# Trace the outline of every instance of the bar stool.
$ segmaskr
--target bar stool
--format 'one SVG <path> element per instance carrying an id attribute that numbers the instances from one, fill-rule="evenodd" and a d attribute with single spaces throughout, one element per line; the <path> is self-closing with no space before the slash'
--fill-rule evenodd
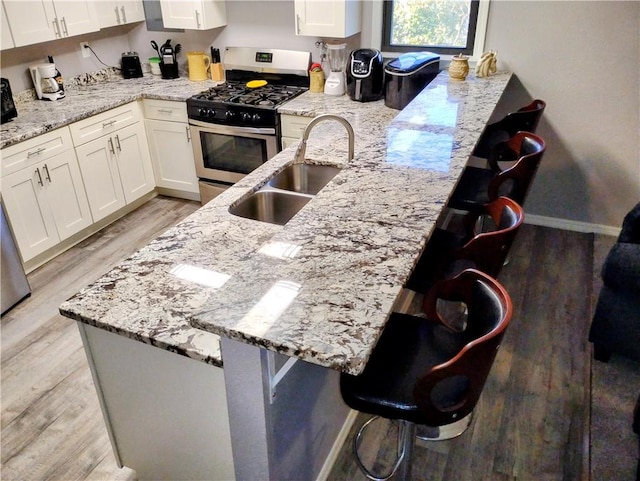
<path id="1" fill-rule="evenodd" d="M 467 211 L 477 210 L 483 205 L 496 199 L 500 196 L 508 197 L 523 205 L 538 168 L 546 147 L 544 140 L 535 134 L 527 132 L 518 132 L 506 142 L 496 145 L 488 159 L 491 169 L 486 169 L 469 166 L 465 167 L 446 207 L 453 209 Z M 503 161 L 511 163 L 509 167 L 502 169 L 500 165 Z"/>
<path id="2" fill-rule="evenodd" d="M 504 118 L 497 122 L 487 125 L 480 137 L 472 155 L 476 157 L 488 158 L 496 145 L 506 141 L 518 132 L 523 131 L 535 133 L 541 117 L 547 104 L 543 100 L 535 99 L 529 104 L 519 109 L 518 111 L 507 114 Z"/>
<path id="3" fill-rule="evenodd" d="M 342 396 L 346 404 L 352 408 L 375 416 L 361 426 L 354 440 L 353 448 L 357 464 L 365 475 L 371 480 L 387 480 L 398 471 L 400 479 L 411 480 L 411 458 L 417 426 L 427 426 L 432 440 L 450 439 L 464 432 L 468 426 L 512 314 L 512 302 L 506 290 L 496 280 L 477 270 L 470 269 L 464 271 L 454 278 L 437 282 L 425 297 L 423 306 L 425 318 L 396 313 L 392 314 L 362 374 L 355 376 L 343 373 L 340 382 Z M 392 469 L 385 475 L 373 474 L 363 463 L 359 454 L 359 447 L 366 430 L 379 416 L 399 422 L 398 453 Z M 458 305 L 458 310 L 443 310 L 442 303 Z"/>
<path id="4" fill-rule="evenodd" d="M 493 201 L 482 206 L 477 210 L 466 214 L 463 219 L 464 232 L 459 233 L 448 229 L 436 228 L 433 232 L 405 287 L 419 293 L 425 293 L 436 279 L 452 277 L 466 268 L 475 268 L 495 278 L 504 264 L 516 235 L 524 220 L 524 210 L 518 203 L 506 197 L 500 197 Z"/>

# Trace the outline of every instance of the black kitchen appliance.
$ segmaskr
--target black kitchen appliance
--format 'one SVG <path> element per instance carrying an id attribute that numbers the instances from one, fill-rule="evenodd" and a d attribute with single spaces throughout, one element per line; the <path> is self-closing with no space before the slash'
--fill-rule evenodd
<path id="1" fill-rule="evenodd" d="M 402 55 L 387 64 L 385 68 L 385 105 L 391 108 L 401 110 L 437 76 L 439 72 L 440 56 L 429 52 L 410 52 Z"/>
<path id="2" fill-rule="evenodd" d="M 140 60 L 137 52 L 123 52 L 121 58 L 121 71 L 124 79 L 144 77 L 143 76 Z"/>
<path id="3" fill-rule="evenodd" d="M 0 78 L 1 98 L 1 122 L 3 123 L 17 116 L 17 112 L 13 98 L 12 93 L 8 79 Z"/>
<path id="4" fill-rule="evenodd" d="M 383 58 L 380 51 L 373 49 L 358 49 L 351 52 L 348 62 L 346 76 L 347 74 L 347 91 L 349 96 L 352 100 L 364 102 L 379 100 L 384 95 L 384 75 Z"/>
<path id="5" fill-rule="evenodd" d="M 285 50 L 236 47 L 227 47 L 224 52 L 226 82 L 212 87 L 187 99 L 187 110 L 202 203 L 206 202 L 277 154 L 281 149 L 281 125 L 277 107 L 308 90 L 311 53 Z"/>

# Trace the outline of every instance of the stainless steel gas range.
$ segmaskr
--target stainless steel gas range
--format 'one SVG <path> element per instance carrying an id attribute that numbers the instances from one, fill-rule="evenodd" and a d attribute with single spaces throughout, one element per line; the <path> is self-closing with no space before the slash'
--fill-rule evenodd
<path id="1" fill-rule="evenodd" d="M 211 88 L 187 100 L 187 108 L 202 202 L 204 204 L 268 160 L 281 150 L 280 137 L 280 120 L 277 110 L 278 106 L 306 91 L 309 83 L 308 72 L 311 60 L 311 52 L 235 47 L 228 47 L 225 51 L 225 83 Z"/>

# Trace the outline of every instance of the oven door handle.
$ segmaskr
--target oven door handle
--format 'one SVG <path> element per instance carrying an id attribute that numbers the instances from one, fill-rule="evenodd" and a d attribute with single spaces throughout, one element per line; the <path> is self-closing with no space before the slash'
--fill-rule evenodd
<path id="1" fill-rule="evenodd" d="M 258 128 L 252 127 L 230 126 L 205 122 L 189 119 L 189 125 L 199 128 L 208 132 L 231 135 L 244 133 L 248 134 L 265 135 L 276 135 L 276 128 Z"/>

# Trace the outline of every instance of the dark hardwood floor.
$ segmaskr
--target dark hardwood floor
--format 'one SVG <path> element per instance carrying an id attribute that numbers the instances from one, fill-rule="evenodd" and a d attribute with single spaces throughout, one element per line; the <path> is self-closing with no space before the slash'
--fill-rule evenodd
<path id="1" fill-rule="evenodd" d="M 590 396 L 590 348 L 586 341 L 590 315 L 589 297 L 591 293 L 593 235 L 524 225 L 517 237 L 508 265 L 504 267 L 499 279 L 511 294 L 514 304 L 514 315 L 468 430 L 456 439 L 438 442 L 418 442 L 413 459 L 413 476 L 415 480 L 488 480 L 577 480 L 589 478 L 588 447 Z M 345 444 L 350 449 L 344 449 L 330 476 L 330 481 L 365 480 L 353 461 L 350 448 L 352 437 L 360 422 L 368 417 L 361 414 Z M 369 447 L 383 472 L 395 454 L 394 426 L 387 422 L 390 432 L 373 440 Z M 382 444 L 382 453 L 375 453 Z"/>
<path id="2" fill-rule="evenodd" d="M 518 235 L 510 261 L 499 277 L 514 298 L 515 314 L 479 404 L 471 427 L 458 439 L 432 444 L 420 442 L 413 459 L 415 480 L 569 480 L 588 479 L 590 392 L 590 347 L 586 341 L 590 317 L 593 235 L 525 225 Z M 116 467 L 75 322 L 58 315 L 57 308 L 62 301 L 198 207 L 197 203 L 159 197 L 29 275 L 34 295 L 1 319 L 2 479 L 6 481 L 67 480 L 99 480 L 134 481 L 136 473 Z M 367 455 L 384 464 L 395 448 L 390 424 L 381 427 L 367 442 Z M 329 477 L 330 481 L 365 480 L 354 464 L 348 438 Z"/>

